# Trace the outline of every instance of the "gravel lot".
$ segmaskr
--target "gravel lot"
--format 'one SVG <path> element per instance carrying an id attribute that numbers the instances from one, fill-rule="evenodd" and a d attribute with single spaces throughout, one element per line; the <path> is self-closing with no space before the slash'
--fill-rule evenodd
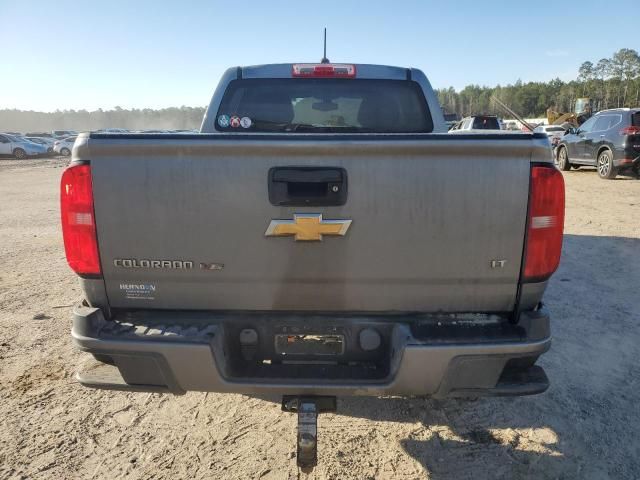
<path id="1" fill-rule="evenodd" d="M 621 177 L 615 181 L 601 181 L 592 169 L 567 172 L 567 213 L 563 260 L 545 296 L 553 317 L 554 345 L 541 361 L 553 384 L 542 396 L 511 399 L 481 399 L 475 402 L 388 398 L 340 399 L 338 414 L 320 416 L 320 465 L 309 478 L 377 478 L 412 479 L 521 478 L 640 479 L 640 376 L 638 362 L 640 350 L 640 181 Z M 84 389 L 73 381 L 74 368 L 84 358 L 72 348 L 70 338 L 70 307 L 82 296 L 75 277 L 66 266 L 58 224 L 57 188 L 64 160 L 0 160 L 0 478 L 66 479 L 71 478 L 234 478 L 288 479 L 299 477 L 293 454 L 296 416 L 280 413 L 279 404 L 246 396 L 192 393 L 181 397 L 155 394 L 132 394 Z"/>

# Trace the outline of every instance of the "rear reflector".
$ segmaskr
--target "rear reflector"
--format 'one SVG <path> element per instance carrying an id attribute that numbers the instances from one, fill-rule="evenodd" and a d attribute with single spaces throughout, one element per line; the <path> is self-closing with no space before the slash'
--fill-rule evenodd
<path id="1" fill-rule="evenodd" d="M 91 173 L 90 165 L 76 165 L 67 168 L 63 173 L 61 181 L 61 218 L 64 244 L 67 261 L 70 267 L 78 274 L 82 276 L 101 276 L 101 270 L 98 251 L 93 200 Z"/>
<path id="2" fill-rule="evenodd" d="M 546 280 L 554 273 L 559 264 L 562 246 L 565 202 L 564 181 L 562 174 L 553 166 L 533 166 L 531 170 L 530 195 L 529 199 L 530 203 L 527 224 L 527 242 L 525 255 L 524 282 L 537 282 Z"/>
<path id="3" fill-rule="evenodd" d="M 294 64 L 292 67 L 292 76 L 295 77 L 322 78 L 355 78 L 356 74 L 356 70 L 355 65 L 345 64 Z"/>

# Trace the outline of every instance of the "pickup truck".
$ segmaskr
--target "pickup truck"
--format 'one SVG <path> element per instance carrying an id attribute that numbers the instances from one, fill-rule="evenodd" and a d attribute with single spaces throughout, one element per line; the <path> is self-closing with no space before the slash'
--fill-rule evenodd
<path id="1" fill-rule="evenodd" d="M 550 319 L 541 297 L 560 260 L 564 213 L 564 179 L 554 165 L 547 135 L 500 132 L 449 135 L 433 88 L 420 70 L 376 65 L 324 64 L 285 64 L 230 68 L 223 76 L 204 117 L 200 134 L 80 134 L 74 144 L 71 164 L 63 174 L 61 184 L 62 227 L 68 264 L 79 276 L 86 298 L 74 308 L 72 335 L 76 347 L 94 356 L 76 374 L 80 383 L 94 388 L 175 393 L 202 391 L 283 395 L 284 410 L 312 413 L 303 419 L 334 408 L 336 395 L 420 395 L 436 397 L 536 394 L 548 389 L 548 378 L 535 361 L 551 346 Z M 299 464 L 313 463 L 299 440 Z"/>
<path id="2" fill-rule="evenodd" d="M 450 133 L 463 133 L 478 130 L 484 130 L 497 131 L 502 130 L 501 122 L 496 115 L 479 115 L 477 116 L 470 116 L 462 119 L 450 129 Z"/>

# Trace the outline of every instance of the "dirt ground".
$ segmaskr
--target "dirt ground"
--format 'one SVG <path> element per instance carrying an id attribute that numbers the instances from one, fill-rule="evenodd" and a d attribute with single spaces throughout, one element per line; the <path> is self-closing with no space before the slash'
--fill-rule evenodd
<path id="1" fill-rule="evenodd" d="M 549 478 L 562 479 L 640 478 L 640 293 L 640 181 L 620 177 L 615 181 L 601 181 L 593 170 L 566 172 L 567 194 L 566 233 L 561 267 L 551 282 L 545 298 L 553 317 L 554 346 L 541 360 L 551 380 L 550 390 L 541 396 L 511 399 L 481 399 L 475 402 L 388 398 L 340 398 L 337 413 L 320 416 L 320 465 L 308 478 L 481 479 Z M 281 413 L 277 403 L 244 396 L 192 393 L 181 397 L 86 390 L 73 381 L 74 370 L 83 357 L 72 349 L 70 337 L 70 308 L 82 296 L 76 279 L 65 263 L 58 223 L 57 188 L 64 160 L 0 160 L 0 478 L 80 479 L 146 478 L 163 479 L 198 478 L 286 479 L 299 477 L 293 453 L 296 417 Z"/>

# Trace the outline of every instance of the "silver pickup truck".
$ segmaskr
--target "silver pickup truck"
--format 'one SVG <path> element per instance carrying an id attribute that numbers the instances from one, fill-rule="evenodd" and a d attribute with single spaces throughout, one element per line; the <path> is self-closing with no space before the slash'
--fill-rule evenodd
<path id="1" fill-rule="evenodd" d="M 427 395 L 432 397 L 536 394 L 548 388 L 547 376 L 535 362 L 550 346 L 549 314 L 541 301 L 547 282 L 560 261 L 564 211 L 564 180 L 553 163 L 547 135 L 502 132 L 448 135 L 439 104 L 425 75 L 417 69 L 358 64 L 282 64 L 228 69 L 214 94 L 198 134 L 81 134 L 75 143 L 71 164 L 63 174 L 61 188 L 62 222 L 67 259 L 82 283 L 86 299 L 73 310 L 74 345 L 96 358 L 82 366 L 77 377 L 86 387 L 173 393 L 199 391 L 282 394 L 285 410 L 332 409 L 332 397 L 344 395 Z"/>

